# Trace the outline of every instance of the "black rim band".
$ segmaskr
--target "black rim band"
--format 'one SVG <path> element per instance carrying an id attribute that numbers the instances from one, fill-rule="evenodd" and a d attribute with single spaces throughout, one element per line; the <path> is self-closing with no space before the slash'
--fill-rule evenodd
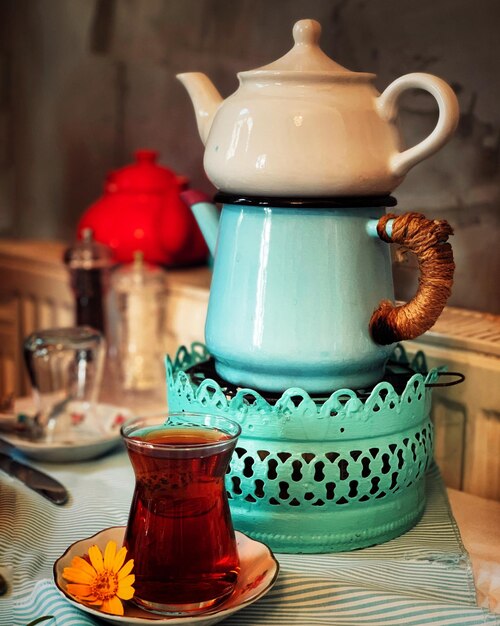
<path id="1" fill-rule="evenodd" d="M 218 192 L 214 198 L 214 202 L 225 204 L 285 208 L 355 208 L 378 207 L 395 207 L 397 203 L 397 199 L 390 195 L 382 196 L 360 196 L 338 197 L 300 197 L 294 198 L 263 196 L 253 196 L 233 194 Z"/>

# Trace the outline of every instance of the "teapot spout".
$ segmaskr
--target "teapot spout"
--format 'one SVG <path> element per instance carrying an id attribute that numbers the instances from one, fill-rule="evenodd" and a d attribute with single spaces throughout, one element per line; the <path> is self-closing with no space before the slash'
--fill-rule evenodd
<path id="1" fill-rule="evenodd" d="M 205 74 L 197 72 L 189 72 L 176 75 L 177 79 L 182 83 L 188 92 L 194 107 L 197 121 L 198 130 L 204 146 L 207 140 L 214 116 L 219 106 L 223 100 L 217 89 Z"/>
<path id="2" fill-rule="evenodd" d="M 181 192 L 180 197 L 190 207 L 211 254 L 214 258 L 216 248 L 219 220 L 219 212 L 216 206 L 209 201 L 207 196 L 202 192 L 192 189 Z"/>

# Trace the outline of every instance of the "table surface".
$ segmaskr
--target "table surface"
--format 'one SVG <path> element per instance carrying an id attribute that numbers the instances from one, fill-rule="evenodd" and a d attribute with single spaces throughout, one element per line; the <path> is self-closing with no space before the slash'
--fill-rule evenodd
<path id="1" fill-rule="evenodd" d="M 416 626 L 429 623 L 456 626 L 500 623 L 490 611 L 498 609 L 496 574 L 500 563 L 500 548 L 498 535 L 500 504 L 451 490 L 450 499 L 466 548 L 471 552 L 480 609 L 476 606 L 469 566 L 451 522 L 444 524 L 442 511 L 447 508 L 442 486 L 438 479 L 428 484 L 429 498 L 425 533 L 417 527 L 402 537 L 383 545 L 354 552 L 335 555 L 277 555 L 282 570 L 275 588 L 263 600 L 230 618 L 226 623 L 248 626 L 258 625 L 335 626 L 343 624 L 412 624 Z M 68 486 L 71 496 L 68 506 L 57 508 L 10 477 L 0 476 L 0 572 L 10 580 L 15 593 L 0 600 L 0 624 L 11 626 L 11 621 L 1 621 L 14 608 L 6 609 L 9 598 L 19 614 L 19 626 L 45 613 L 32 594 L 36 579 L 50 578 L 50 565 L 73 540 L 89 536 L 106 526 L 123 525 L 126 521 L 133 485 L 133 474 L 125 452 L 120 450 L 101 459 L 84 463 L 59 465 L 46 463 L 39 466 Z M 52 585 L 47 579 L 39 589 L 50 595 Z M 57 620 L 57 626 L 66 626 L 67 622 Z M 78 626 L 91 622 L 71 621 Z M 442 533 L 448 527 L 449 537 Z"/>

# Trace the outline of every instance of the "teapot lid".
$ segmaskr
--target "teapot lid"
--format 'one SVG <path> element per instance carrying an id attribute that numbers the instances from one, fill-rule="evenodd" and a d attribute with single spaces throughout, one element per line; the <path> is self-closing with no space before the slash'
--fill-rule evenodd
<path id="1" fill-rule="evenodd" d="M 355 72 L 349 70 L 333 60 L 323 52 L 319 45 L 319 41 L 321 33 L 321 24 L 314 19 L 303 19 L 295 23 L 293 30 L 294 47 L 282 57 L 271 63 L 253 70 L 241 72 L 237 75 L 243 78 L 248 78 L 260 76 L 264 73 L 279 73 L 283 72 L 325 74 L 353 78 L 357 77 L 366 79 L 375 75 L 367 73 Z"/>
<path id="2" fill-rule="evenodd" d="M 126 166 L 112 172 L 108 175 L 106 185 L 106 191 L 111 192 L 119 191 L 124 192 L 162 193 L 173 186 L 177 185 L 177 176 L 173 171 L 157 163 L 158 155 L 157 151 L 146 149 L 141 149 L 134 152 L 135 159 L 135 163 Z"/>

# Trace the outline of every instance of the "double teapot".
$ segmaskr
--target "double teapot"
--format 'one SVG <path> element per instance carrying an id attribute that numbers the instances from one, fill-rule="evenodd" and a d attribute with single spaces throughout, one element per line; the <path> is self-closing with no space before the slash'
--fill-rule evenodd
<path id="1" fill-rule="evenodd" d="M 193 101 L 201 139 L 205 145 L 204 164 L 208 177 L 219 190 L 215 200 L 223 204 L 221 213 L 196 192 L 184 191 L 215 260 L 205 332 L 206 345 L 215 359 L 217 373 L 233 384 L 277 392 L 295 386 L 314 393 L 345 387 L 365 388 L 381 379 L 394 342 L 418 336 L 433 325 L 449 297 L 454 267 L 451 249 L 446 240 L 452 231 L 445 221 L 431 221 L 419 214 L 386 215 L 386 208 L 397 204 L 390 194 L 414 165 L 433 154 L 450 138 L 458 122 L 458 104 L 452 89 L 438 77 L 418 72 L 398 78 L 379 94 L 373 84 L 374 74 L 351 72 L 330 59 L 319 47 L 320 25 L 313 20 L 301 20 L 293 27 L 294 47 L 282 58 L 256 70 L 238 73 L 240 88 L 224 101 L 208 78 L 199 72 L 178 75 Z M 436 97 L 440 119 L 431 134 L 415 146 L 404 150 L 396 124 L 398 99 L 404 90 L 422 88 Z M 414 299 L 402 306 L 395 307 L 389 242 L 398 242 L 416 253 L 421 269 L 420 286 Z"/>

